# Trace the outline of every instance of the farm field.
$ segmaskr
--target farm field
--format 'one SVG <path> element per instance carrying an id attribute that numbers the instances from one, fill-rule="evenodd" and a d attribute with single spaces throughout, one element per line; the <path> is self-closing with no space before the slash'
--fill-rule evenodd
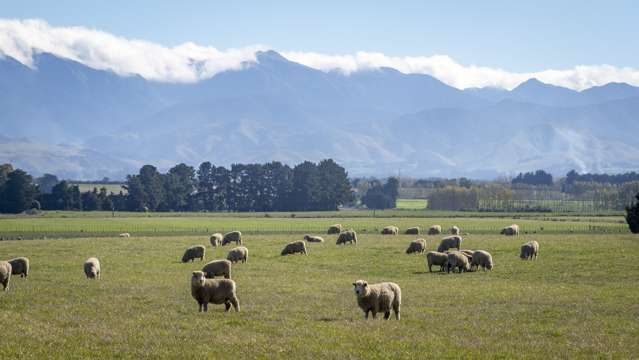
<path id="1" fill-rule="evenodd" d="M 396 204 L 396 208 L 402 210 L 419 210 L 426 209 L 428 202 L 426 199 L 397 199 Z"/>
<path id="2" fill-rule="evenodd" d="M 639 288 L 635 286 L 639 275 L 639 241 L 631 234 L 540 234 L 511 237 L 472 234 L 464 237 L 463 248 L 490 250 L 496 263 L 494 271 L 459 274 L 427 273 L 423 255 L 407 255 L 403 252 L 413 236 L 360 235 L 358 245 L 335 246 L 335 236 L 326 235 L 324 244 L 309 244 L 309 255 L 279 256 L 283 244 L 301 237 L 297 234 L 244 235 L 245 244 L 250 250 L 248 263 L 233 265 L 233 278 L 237 282 L 241 313 L 224 313 L 221 305 L 210 305 L 208 313 L 197 313 L 197 304 L 190 295 L 190 273 L 201 268 L 201 262 L 183 264 L 178 261 L 187 245 L 207 244 L 206 261 L 225 257 L 229 247 L 211 248 L 206 236 L 168 236 L 120 238 L 107 237 L 0 242 L 0 259 L 24 256 L 31 258 L 31 273 L 28 279 L 13 278 L 9 292 L 0 293 L 0 322 L 12 328 L 1 336 L 0 358 L 321 358 L 609 358 L 632 358 L 639 350 L 636 339 L 639 334 Z M 402 287 L 402 321 L 365 320 L 357 305 L 351 283 L 359 278 L 371 282 L 394 281 Z M 91 255 L 101 258 L 103 275 L 97 282 L 84 279 L 82 262 Z M 537 261 L 521 261 L 517 256 L 521 243 L 534 239 L 540 243 L 540 255 Z M 429 250 L 435 248 L 441 236 L 426 237 Z"/>

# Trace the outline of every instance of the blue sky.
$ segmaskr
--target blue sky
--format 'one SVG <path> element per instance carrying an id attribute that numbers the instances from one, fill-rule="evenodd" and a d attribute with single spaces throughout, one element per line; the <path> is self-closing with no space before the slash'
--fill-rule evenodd
<path id="1" fill-rule="evenodd" d="M 620 67 L 637 67 L 639 63 L 639 3 L 631 1 L 527 1 L 419 1 L 234 1 L 52 1 L 21 0 L 2 3 L 0 18 L 17 19 L 40 18 L 54 26 L 80 26 L 102 30 L 119 36 L 143 39 L 172 47 L 187 41 L 220 49 L 261 44 L 283 51 L 309 51 L 330 54 L 342 54 L 360 51 L 376 51 L 393 56 L 446 54 L 465 66 L 472 64 L 501 68 L 509 71 L 527 72 L 553 68 L 566 68 L 582 64 L 608 64 Z"/>

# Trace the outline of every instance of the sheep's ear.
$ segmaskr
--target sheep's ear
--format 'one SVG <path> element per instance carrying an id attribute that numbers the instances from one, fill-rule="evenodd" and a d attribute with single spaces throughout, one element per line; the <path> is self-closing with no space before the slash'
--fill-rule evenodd
<path id="1" fill-rule="evenodd" d="M 366 283 L 368 282 L 364 282 L 363 285 L 365 287 L 367 287 L 368 284 Z"/>

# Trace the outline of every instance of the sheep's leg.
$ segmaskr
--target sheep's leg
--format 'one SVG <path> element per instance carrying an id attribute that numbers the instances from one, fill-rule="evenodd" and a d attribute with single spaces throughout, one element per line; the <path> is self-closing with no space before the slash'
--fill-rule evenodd
<path id="1" fill-rule="evenodd" d="M 430 272 L 432 272 L 432 264 L 430 264 L 428 265 L 429 271 Z"/>
<path id="2" fill-rule="evenodd" d="M 390 311 L 386 311 L 384 314 L 384 319 L 387 320 L 390 318 L 390 313 L 391 315 Z"/>
<path id="3" fill-rule="evenodd" d="M 225 303 L 225 311 L 228 312 L 230 310 L 231 306 L 231 304 L 229 300 L 228 299 Z"/>
<path id="4" fill-rule="evenodd" d="M 208 302 L 204 302 L 203 305 L 203 310 L 204 312 L 208 312 Z"/>
<path id="5" fill-rule="evenodd" d="M 239 300 L 235 296 L 231 298 L 230 301 L 234 308 L 236 312 L 238 312 L 240 311 L 240 307 Z"/>
<path id="6" fill-rule="evenodd" d="M 375 319 L 376 319 L 376 311 L 372 310 L 371 309 L 372 318 Z"/>
<path id="7" fill-rule="evenodd" d="M 198 302 L 198 308 L 199 306 L 198 312 L 202 312 L 203 310 L 203 304 L 200 302 Z"/>
<path id="8" fill-rule="evenodd" d="M 394 311 L 396 319 L 396 320 L 400 320 L 400 307 L 401 306 L 398 305 L 394 306 Z"/>

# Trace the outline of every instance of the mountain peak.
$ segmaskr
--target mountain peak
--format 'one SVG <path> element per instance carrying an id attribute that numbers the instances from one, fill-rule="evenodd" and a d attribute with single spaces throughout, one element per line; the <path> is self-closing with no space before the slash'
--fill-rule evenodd
<path id="1" fill-rule="evenodd" d="M 258 61 L 258 62 L 269 61 L 289 62 L 289 60 L 284 57 L 279 53 L 276 51 L 272 50 L 269 50 L 265 51 L 257 51 L 255 54 Z"/>

